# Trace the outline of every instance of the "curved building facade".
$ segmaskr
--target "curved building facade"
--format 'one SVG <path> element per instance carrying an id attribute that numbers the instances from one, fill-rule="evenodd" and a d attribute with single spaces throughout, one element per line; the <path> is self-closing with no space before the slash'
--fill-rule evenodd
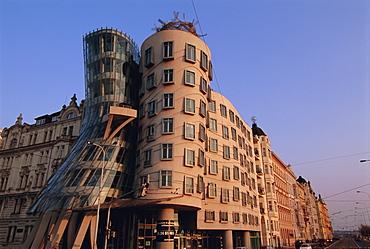
<path id="1" fill-rule="evenodd" d="M 157 214 L 157 230 L 161 232 L 163 222 L 171 232 L 163 231 L 164 236 L 156 237 L 157 248 L 184 248 L 196 244 L 203 248 L 232 248 L 238 246 L 258 246 L 260 226 L 260 212 L 257 201 L 258 196 L 253 151 L 252 130 L 242 119 L 231 103 L 223 96 L 211 90 L 212 73 L 211 52 L 205 43 L 195 34 L 182 30 L 164 29 L 154 34 L 144 41 L 141 48 L 142 82 L 140 93 L 140 102 L 138 114 L 139 122 L 136 180 L 136 187 L 149 182 L 149 188 L 142 199 L 169 199 L 159 203 L 155 206 Z"/>

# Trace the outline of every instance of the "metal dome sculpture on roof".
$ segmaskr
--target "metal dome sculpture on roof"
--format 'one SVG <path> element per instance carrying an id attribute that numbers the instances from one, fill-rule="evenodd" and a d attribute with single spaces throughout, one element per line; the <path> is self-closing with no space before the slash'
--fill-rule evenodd
<path id="1" fill-rule="evenodd" d="M 196 24 L 198 24 L 198 21 L 193 20 L 192 22 L 188 22 L 180 20 L 179 16 L 178 18 L 179 12 L 174 12 L 174 18 L 172 21 L 168 22 L 162 21 L 164 20 L 158 19 L 158 21 L 163 25 L 160 27 L 156 27 L 158 26 L 154 25 L 155 27 L 154 29 L 158 32 L 162 31 L 163 30 L 180 30 L 189 32 L 198 37 L 204 35 L 201 35 L 197 34 L 195 27 Z M 185 19 L 185 13 L 183 16 L 183 19 Z"/>

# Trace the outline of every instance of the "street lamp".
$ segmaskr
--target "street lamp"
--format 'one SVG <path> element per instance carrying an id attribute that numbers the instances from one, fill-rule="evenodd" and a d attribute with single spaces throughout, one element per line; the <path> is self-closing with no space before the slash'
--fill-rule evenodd
<path id="1" fill-rule="evenodd" d="M 364 193 L 368 196 L 369 202 L 370 200 L 370 196 L 367 192 L 363 191 L 359 191 L 358 189 L 357 193 Z"/>
<path id="2" fill-rule="evenodd" d="M 100 214 L 101 195 L 103 184 L 103 180 L 104 164 L 106 156 L 106 153 L 104 147 L 95 143 L 88 141 L 87 144 L 93 145 L 97 147 L 102 150 L 103 156 L 103 160 L 101 168 L 100 181 L 99 187 L 98 202 L 97 212 L 96 219 L 95 235 L 94 248 L 97 249 L 97 242 L 98 230 Z"/>
<path id="3" fill-rule="evenodd" d="M 363 159 L 359 161 L 362 163 L 370 161 L 369 159 Z"/>

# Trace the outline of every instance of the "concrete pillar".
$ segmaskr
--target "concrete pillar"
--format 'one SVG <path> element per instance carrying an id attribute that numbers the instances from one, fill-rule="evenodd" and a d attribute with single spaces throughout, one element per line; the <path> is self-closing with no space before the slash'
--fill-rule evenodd
<path id="1" fill-rule="evenodd" d="M 249 231 L 244 231 L 243 234 L 243 246 L 249 248 L 251 248 L 250 233 Z"/>
<path id="2" fill-rule="evenodd" d="M 227 230 L 223 232 L 223 239 L 224 249 L 233 249 L 233 239 L 232 230 Z"/>
<path id="3" fill-rule="evenodd" d="M 174 235 L 174 209 L 172 208 L 165 208 L 158 211 L 157 220 L 157 249 L 173 249 L 174 247 L 174 243 L 173 239 Z M 172 233 L 169 236 L 168 233 Z"/>

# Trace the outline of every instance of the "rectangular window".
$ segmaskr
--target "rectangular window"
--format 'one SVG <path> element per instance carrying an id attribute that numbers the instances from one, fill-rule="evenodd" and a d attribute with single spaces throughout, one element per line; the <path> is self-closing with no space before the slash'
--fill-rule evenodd
<path id="1" fill-rule="evenodd" d="M 229 194 L 229 189 L 224 189 L 223 187 L 221 194 L 221 201 L 224 203 L 226 203 L 230 201 Z"/>
<path id="2" fill-rule="evenodd" d="M 168 160 L 173 159 L 173 144 L 169 143 L 165 143 L 161 145 L 162 153 L 162 158 L 160 159 L 164 160 Z"/>
<path id="3" fill-rule="evenodd" d="M 235 119 L 234 121 L 235 118 L 234 117 L 234 112 L 231 110 L 229 110 L 229 115 L 230 121 L 234 123 Z"/>
<path id="4" fill-rule="evenodd" d="M 148 116 L 150 117 L 156 115 L 156 100 L 153 100 L 149 102 L 148 105 Z"/>
<path id="5" fill-rule="evenodd" d="M 224 144 L 223 149 L 223 158 L 228 159 L 230 159 L 230 147 L 229 146 L 225 146 Z"/>
<path id="6" fill-rule="evenodd" d="M 173 93 L 164 93 L 163 96 L 163 109 L 175 108 L 174 107 L 174 102 Z"/>
<path id="7" fill-rule="evenodd" d="M 209 70 L 208 69 L 208 58 L 207 54 L 202 51 L 201 54 L 201 68 L 205 71 Z"/>
<path id="8" fill-rule="evenodd" d="M 163 43 L 163 59 L 173 59 L 173 43 L 172 41 L 168 41 Z"/>
<path id="9" fill-rule="evenodd" d="M 186 123 L 184 124 L 185 130 L 184 128 L 185 139 L 189 139 L 194 140 L 195 138 L 195 126 L 194 124 Z"/>
<path id="10" fill-rule="evenodd" d="M 211 102 L 210 100 L 209 106 L 209 110 L 213 112 L 216 112 L 216 103 L 213 99 Z"/>
<path id="11" fill-rule="evenodd" d="M 223 138 L 228 139 L 229 139 L 229 131 L 228 127 L 223 125 L 222 127 L 223 135 L 222 133 L 223 137 Z"/>
<path id="12" fill-rule="evenodd" d="M 220 222 L 228 222 L 228 212 L 220 211 Z"/>
<path id="13" fill-rule="evenodd" d="M 208 196 L 209 198 L 213 198 L 217 197 L 217 185 L 214 183 L 209 183 L 208 186 Z"/>
<path id="14" fill-rule="evenodd" d="M 163 84 L 170 84 L 174 83 L 173 70 L 174 69 L 166 69 L 164 70 L 163 71 Z"/>
<path id="15" fill-rule="evenodd" d="M 240 127 L 240 120 L 238 116 L 235 116 L 236 124 L 237 127 Z"/>
<path id="16" fill-rule="evenodd" d="M 147 149 L 144 153 L 144 166 L 146 167 L 151 166 L 152 156 L 152 151 L 150 148 L 148 151 Z"/>
<path id="17" fill-rule="evenodd" d="M 195 100 L 187 98 L 185 98 L 185 113 L 194 114 L 195 114 Z"/>
<path id="18" fill-rule="evenodd" d="M 230 168 L 225 166 L 223 168 L 223 180 L 225 180 L 229 181 L 230 179 Z"/>
<path id="19" fill-rule="evenodd" d="M 151 126 L 150 124 L 147 128 L 147 135 L 146 137 L 147 141 L 151 141 L 155 139 L 155 126 L 153 123 Z"/>
<path id="20" fill-rule="evenodd" d="M 220 105 L 221 115 L 225 117 L 227 117 L 227 110 L 225 105 L 221 104 Z"/>
<path id="21" fill-rule="evenodd" d="M 214 222 L 215 220 L 215 211 L 211 211 L 207 210 L 205 212 L 205 222 Z"/>
<path id="22" fill-rule="evenodd" d="M 201 92 L 206 93 L 207 93 L 208 88 L 208 84 L 206 79 L 202 77 L 201 76 L 200 90 Z"/>
<path id="23" fill-rule="evenodd" d="M 172 185 L 172 171 L 166 170 L 162 170 L 160 171 L 161 177 L 161 187 L 171 187 Z"/>
<path id="24" fill-rule="evenodd" d="M 210 130 L 217 131 L 217 120 L 212 118 L 209 119 L 209 124 Z"/>
<path id="25" fill-rule="evenodd" d="M 185 194 L 193 194 L 194 192 L 194 179 L 190 177 L 185 177 Z"/>
<path id="26" fill-rule="evenodd" d="M 163 118 L 162 121 L 163 126 L 162 127 L 162 134 L 172 134 L 174 132 L 173 127 L 173 118 Z"/>
<path id="27" fill-rule="evenodd" d="M 149 48 L 145 50 L 145 67 L 150 67 L 154 65 L 153 54 L 153 49 L 154 48 L 150 47 Z"/>
<path id="28" fill-rule="evenodd" d="M 139 113 L 138 114 L 140 118 L 143 118 L 145 116 L 144 107 L 144 103 L 141 103 L 139 106 L 139 112 L 138 110 Z"/>
<path id="29" fill-rule="evenodd" d="M 186 60 L 191 62 L 195 62 L 196 60 L 196 47 L 190 44 L 186 44 Z"/>
<path id="30" fill-rule="evenodd" d="M 235 201 L 239 201 L 240 199 L 240 192 L 239 187 L 234 187 L 233 190 L 233 200 Z"/>
<path id="31" fill-rule="evenodd" d="M 237 160 L 238 160 L 238 148 L 234 146 L 233 147 L 233 158 Z"/>
<path id="32" fill-rule="evenodd" d="M 185 165 L 187 166 L 191 166 L 191 167 L 195 166 L 195 151 L 190 149 L 185 149 Z"/>
<path id="33" fill-rule="evenodd" d="M 237 136 L 236 129 L 235 128 L 231 128 L 232 139 L 235 141 L 237 140 Z"/>
<path id="34" fill-rule="evenodd" d="M 148 74 L 146 81 L 146 86 L 148 90 L 149 90 L 155 87 L 156 86 L 155 83 L 155 76 L 154 78 L 155 74 L 153 73 L 149 75 Z"/>
<path id="35" fill-rule="evenodd" d="M 239 223 L 240 221 L 240 214 L 236 212 L 233 212 L 232 217 L 233 215 L 233 223 Z"/>
<path id="36" fill-rule="evenodd" d="M 185 70 L 185 84 L 193 86 L 195 86 L 195 73 L 191 71 L 187 70 Z"/>
<path id="37" fill-rule="evenodd" d="M 241 192 L 242 206 L 246 206 L 247 205 L 247 201 L 246 194 L 245 192 Z"/>
<path id="38" fill-rule="evenodd" d="M 214 160 L 210 160 L 209 171 L 210 174 L 218 174 L 218 161 Z"/>
<path id="39" fill-rule="evenodd" d="M 239 180 L 239 174 L 240 176 L 239 167 L 235 166 L 234 166 L 233 169 L 233 177 L 235 180 Z"/>
<path id="40" fill-rule="evenodd" d="M 248 217 L 247 219 L 248 215 L 249 214 L 244 213 L 242 214 L 243 224 L 247 224 L 248 222 Z"/>
<path id="41" fill-rule="evenodd" d="M 206 103 L 204 101 L 200 100 L 200 112 L 199 114 L 203 117 L 207 116 L 206 115 L 206 111 L 207 113 L 206 108 Z"/>
<path id="42" fill-rule="evenodd" d="M 200 124 L 199 125 L 199 140 L 204 141 L 205 141 L 206 137 L 206 131 L 204 125 Z"/>
<path id="43" fill-rule="evenodd" d="M 205 166 L 205 152 L 203 150 L 199 149 L 198 164 L 200 166 Z"/>
<path id="44" fill-rule="evenodd" d="M 210 151 L 215 152 L 219 151 L 218 150 L 218 143 L 217 139 L 210 138 Z"/>

